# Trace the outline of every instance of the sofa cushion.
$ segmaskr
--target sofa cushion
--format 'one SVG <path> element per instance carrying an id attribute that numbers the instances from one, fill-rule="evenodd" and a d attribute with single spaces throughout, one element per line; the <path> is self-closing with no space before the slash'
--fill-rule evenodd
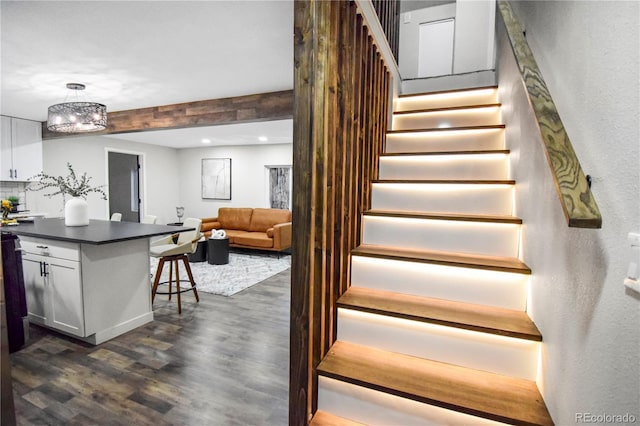
<path id="1" fill-rule="evenodd" d="M 234 237 L 234 244 L 254 247 L 261 248 L 273 248 L 273 239 L 268 237 L 264 232 L 247 232 L 241 234 Z"/>
<path id="2" fill-rule="evenodd" d="M 231 229 L 248 231 L 250 227 L 252 213 L 254 209 L 250 208 L 223 208 L 218 209 L 218 221 L 220 222 L 222 229 L 228 230 Z"/>
<path id="3" fill-rule="evenodd" d="M 227 238 L 229 238 L 229 243 L 231 244 L 235 244 L 236 242 L 236 238 L 247 233 L 247 231 L 228 229 L 230 230 L 225 230 Z"/>
<path id="4" fill-rule="evenodd" d="M 282 223 L 291 222 L 291 213 L 289 210 L 281 209 L 277 209 L 255 208 L 251 217 L 251 222 L 248 230 L 252 232 L 265 232 L 270 228 L 277 224 Z"/>

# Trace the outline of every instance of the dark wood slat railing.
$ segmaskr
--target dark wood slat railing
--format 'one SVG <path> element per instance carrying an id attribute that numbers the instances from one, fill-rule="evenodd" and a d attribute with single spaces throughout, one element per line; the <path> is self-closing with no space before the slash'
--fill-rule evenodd
<path id="1" fill-rule="evenodd" d="M 336 301 L 349 288 L 350 253 L 360 242 L 361 214 L 371 207 L 371 181 L 377 178 L 378 157 L 383 151 L 389 111 L 390 73 L 353 1 L 336 1 L 301 0 L 294 3 L 294 68 L 293 216 L 290 366 L 290 425 L 306 425 L 317 408 L 317 366 L 336 338 Z"/>
<path id="2" fill-rule="evenodd" d="M 602 228 L 602 217 L 579 161 L 573 148 L 555 105 L 530 48 L 523 34 L 522 28 L 508 1 L 500 0 L 498 4 L 501 16 L 532 107 L 536 117 L 549 164 L 565 217 L 570 227 L 587 228 Z"/>
<path id="3" fill-rule="evenodd" d="M 377 15 L 387 39 L 392 52 L 397 62 L 398 61 L 399 41 L 400 0 L 373 0 L 372 2 Z"/>

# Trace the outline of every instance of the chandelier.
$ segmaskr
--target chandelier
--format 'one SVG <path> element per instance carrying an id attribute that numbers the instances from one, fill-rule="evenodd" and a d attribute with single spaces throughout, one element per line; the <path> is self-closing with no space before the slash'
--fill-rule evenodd
<path id="1" fill-rule="evenodd" d="M 53 105 L 48 108 L 48 113 L 47 126 L 48 130 L 55 132 L 74 133 L 91 132 L 103 130 L 107 127 L 107 115 L 106 106 L 99 103 L 83 101 L 68 102 L 65 98 L 65 102 Z M 76 91 L 76 99 L 78 92 L 84 90 L 86 86 L 80 83 L 69 83 L 65 86 L 69 89 Z"/>

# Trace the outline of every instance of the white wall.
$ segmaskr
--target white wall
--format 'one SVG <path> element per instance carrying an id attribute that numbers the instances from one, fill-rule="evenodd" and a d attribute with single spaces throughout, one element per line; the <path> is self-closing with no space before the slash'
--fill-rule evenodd
<path id="1" fill-rule="evenodd" d="M 180 180 L 180 197 L 179 201 L 185 208 L 185 217 L 212 217 L 217 216 L 218 207 L 269 207 L 267 203 L 267 185 L 265 165 L 292 165 L 292 144 L 271 145 L 229 146 L 186 149 L 178 150 L 178 162 L 181 173 Z M 202 199 L 201 192 L 201 161 L 205 158 L 231 158 L 232 184 L 230 201 L 220 200 Z"/>
<path id="2" fill-rule="evenodd" d="M 483 70 L 494 69 L 495 37 L 495 22 L 496 0 L 456 0 L 456 27 L 454 49 L 454 74 L 459 74 Z"/>
<path id="3" fill-rule="evenodd" d="M 404 79 L 416 78 L 418 75 L 419 30 L 420 24 L 428 22 L 437 21 L 456 17 L 456 2 L 447 4 L 402 13 L 400 17 L 399 56 L 398 63 L 401 76 Z"/>
<path id="4" fill-rule="evenodd" d="M 598 230 L 568 228 L 559 203 L 540 138 L 513 59 L 501 60 L 499 71 L 500 94 L 509 147 L 513 150 L 517 185 L 517 214 L 524 219 L 523 259 L 533 270 L 528 310 L 543 336 L 539 385 L 556 425 L 576 424 L 576 413 L 619 415 L 632 414 L 640 422 L 640 295 L 622 286 L 629 260 L 627 232 L 640 231 L 640 200 L 639 61 L 639 2 L 538 1 L 517 3 L 517 12 L 526 23 L 527 37 L 583 168 L 594 180 L 592 191 L 603 216 L 603 227 Z M 500 56 L 508 59 L 512 49 L 506 44 L 500 47 Z"/>
<path id="5" fill-rule="evenodd" d="M 399 67 L 402 79 L 413 79 L 418 77 L 418 45 L 419 27 L 421 23 L 451 18 L 455 18 L 454 57 L 454 74 L 494 69 L 494 54 L 495 0 L 458 0 L 453 3 L 402 13 L 400 19 Z"/>
<path id="6" fill-rule="evenodd" d="M 292 165 L 292 144 L 217 147 L 186 149 L 176 149 L 98 136 L 85 136 L 57 140 L 46 140 L 43 144 L 43 160 L 45 173 L 57 176 L 67 174 L 66 163 L 70 161 L 77 173 L 87 172 L 95 185 L 103 185 L 106 181 L 106 149 L 141 154 L 144 159 L 143 172 L 146 181 L 142 185 L 143 213 L 158 216 L 158 223 L 176 222 L 175 206 L 185 206 L 185 217 L 210 217 L 216 215 L 219 206 L 267 207 L 267 183 L 265 165 Z M 202 158 L 232 158 L 232 201 L 205 200 L 201 199 L 201 162 Z M 48 198 L 43 195 L 49 191 L 31 192 L 27 191 L 27 201 L 30 211 L 48 213 L 49 217 L 61 217 L 63 213 L 63 196 Z M 90 218 L 108 219 L 108 203 L 92 192 L 88 198 Z"/>
<path id="7" fill-rule="evenodd" d="M 77 173 L 87 172 L 95 185 L 104 185 L 106 181 L 105 147 L 123 151 L 144 154 L 144 174 L 146 178 L 146 194 L 141 194 L 143 201 L 143 213 L 158 215 L 158 223 L 175 222 L 175 207 L 179 199 L 178 188 L 177 150 L 175 149 L 97 136 L 78 137 L 43 141 L 43 168 L 45 173 L 56 176 L 67 175 L 66 163 L 70 162 Z M 63 216 L 63 198 L 59 195 L 48 199 L 42 195 L 50 191 L 31 192 L 27 191 L 27 203 L 31 211 L 48 213 L 50 217 Z M 99 195 L 93 193 L 88 196 L 90 218 L 108 219 L 108 202 L 101 199 Z"/>

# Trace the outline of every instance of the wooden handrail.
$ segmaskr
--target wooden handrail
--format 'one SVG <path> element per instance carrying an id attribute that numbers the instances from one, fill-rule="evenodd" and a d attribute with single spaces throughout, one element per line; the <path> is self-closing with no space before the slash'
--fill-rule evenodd
<path id="1" fill-rule="evenodd" d="M 317 366 L 336 339 L 337 300 L 350 286 L 350 251 L 360 243 L 361 215 L 371 206 L 371 181 L 377 178 L 379 155 L 383 152 L 388 120 L 390 86 L 392 82 L 389 69 L 361 15 L 354 1 L 296 0 L 294 4 L 294 50 L 293 235 L 292 239 L 289 425 L 306 425 L 317 408 Z"/>
<path id="2" fill-rule="evenodd" d="M 580 164 L 543 77 L 523 33 L 522 28 L 508 1 L 499 0 L 498 5 L 506 30 L 530 103 L 536 117 L 549 164 L 563 211 L 569 227 L 586 228 L 602 228 L 602 218 L 600 212 Z"/>

